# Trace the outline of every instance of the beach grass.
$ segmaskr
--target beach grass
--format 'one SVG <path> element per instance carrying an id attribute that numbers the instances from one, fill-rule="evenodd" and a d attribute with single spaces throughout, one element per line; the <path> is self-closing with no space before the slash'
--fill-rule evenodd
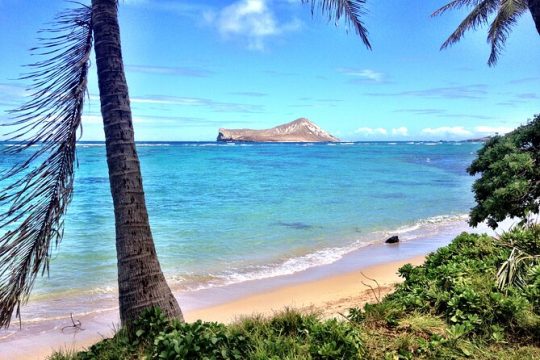
<path id="1" fill-rule="evenodd" d="M 134 336 L 130 337 L 122 329 L 111 339 L 103 340 L 85 351 L 77 353 L 56 353 L 48 359 L 56 360 L 115 359 L 375 359 L 535 359 L 540 359 L 540 310 L 538 303 L 540 264 L 532 262 L 528 266 L 524 283 L 511 284 L 502 289 L 497 286 L 497 271 L 510 255 L 513 245 L 535 250 L 540 243 L 538 224 L 527 228 L 515 228 L 497 240 L 490 236 L 464 233 L 455 238 L 452 243 L 427 256 L 425 263 L 419 266 L 405 265 L 399 271 L 404 280 L 393 293 L 374 303 L 350 309 L 347 313 L 328 319 L 315 312 L 304 312 L 287 308 L 273 315 L 258 315 L 242 318 L 231 324 L 197 321 L 188 324 L 167 320 L 158 309 L 149 309 L 135 325 Z"/>

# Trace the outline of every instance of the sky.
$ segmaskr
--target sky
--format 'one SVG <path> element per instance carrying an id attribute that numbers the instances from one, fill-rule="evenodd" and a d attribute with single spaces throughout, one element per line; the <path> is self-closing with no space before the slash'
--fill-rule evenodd
<path id="1" fill-rule="evenodd" d="M 344 141 L 395 140 L 460 140 L 507 132 L 525 122 L 540 111 L 540 38 L 529 13 L 523 15 L 509 37 L 505 50 L 495 68 L 487 66 L 490 47 L 486 44 L 487 28 L 468 33 L 461 42 L 441 52 L 440 46 L 465 15 L 465 11 L 456 11 L 434 18 L 429 15 L 444 4 L 445 0 L 368 0 L 364 19 L 373 48 L 372 52 L 366 49 L 358 36 L 341 23 L 336 24 L 317 11 L 312 15 L 310 6 L 298 0 L 232 0 L 226 1 L 120 0 L 119 14 L 124 62 L 131 100 L 136 141 L 215 141 L 219 127 L 266 129 L 304 116 Z M 38 44 L 37 31 L 51 22 L 58 11 L 74 4 L 62 1 L 0 0 L 0 123 L 9 117 L 5 110 L 13 109 L 25 101 L 27 83 L 18 79 L 27 69 L 21 66 L 35 61 L 28 49 Z M 88 89 L 89 94 L 83 117 L 83 140 L 103 140 L 95 63 L 92 59 Z"/>

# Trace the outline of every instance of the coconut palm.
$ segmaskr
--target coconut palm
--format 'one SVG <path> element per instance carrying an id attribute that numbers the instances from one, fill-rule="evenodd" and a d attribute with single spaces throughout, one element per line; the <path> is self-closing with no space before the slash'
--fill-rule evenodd
<path id="1" fill-rule="evenodd" d="M 495 65 L 507 39 L 514 25 L 516 24 L 519 17 L 529 10 L 535 23 L 536 29 L 540 35 L 540 0 L 453 0 L 433 13 L 432 17 L 440 15 L 447 11 L 467 7 L 472 8 L 472 10 L 443 44 L 440 49 L 446 48 L 461 40 L 467 30 L 475 29 L 482 25 L 489 24 L 488 36 L 487 39 L 491 46 L 491 52 L 488 61 L 489 66 Z M 490 18 L 494 15 L 493 19 L 490 24 Z"/>
<path id="2" fill-rule="evenodd" d="M 69 10 L 59 15 L 47 38 L 42 39 L 42 46 L 32 50 L 43 59 L 30 66 L 34 69 L 25 78 L 32 81 L 30 101 L 13 111 L 11 140 L 18 141 L 17 146 L 9 147 L 6 152 L 12 154 L 28 154 L 25 159 L 3 174 L 0 180 L 8 181 L 9 185 L 0 194 L 0 206 L 9 209 L 0 215 L 0 226 L 8 231 L 0 238 L 0 326 L 8 326 L 14 313 L 20 318 L 20 304 L 27 301 L 37 275 L 48 272 L 51 251 L 63 238 L 63 218 L 72 196 L 77 132 L 80 128 L 91 50 L 95 50 L 109 176 L 115 216 L 120 316 L 123 325 L 129 325 L 145 307 L 160 307 L 168 317 L 182 319 L 182 312 L 162 273 L 154 245 L 146 207 L 139 161 L 136 149 L 128 89 L 124 72 L 116 0 L 92 0 L 91 5 Z M 360 19 L 365 0 L 315 1 L 311 1 L 312 11 L 318 8 L 337 21 L 344 16 L 369 49 L 367 32 Z"/>

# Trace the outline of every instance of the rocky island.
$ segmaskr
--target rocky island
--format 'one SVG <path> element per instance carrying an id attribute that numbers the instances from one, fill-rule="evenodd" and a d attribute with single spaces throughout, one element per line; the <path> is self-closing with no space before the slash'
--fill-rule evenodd
<path id="1" fill-rule="evenodd" d="M 300 118 L 291 122 L 274 127 L 275 128 L 261 130 L 245 129 L 228 129 L 220 128 L 217 140 L 219 142 L 337 142 L 341 140 L 330 134 L 306 118 Z"/>

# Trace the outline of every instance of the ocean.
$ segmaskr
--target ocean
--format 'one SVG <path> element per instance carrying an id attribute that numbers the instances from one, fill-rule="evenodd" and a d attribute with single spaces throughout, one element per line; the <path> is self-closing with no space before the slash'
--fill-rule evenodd
<path id="1" fill-rule="evenodd" d="M 172 288 L 178 292 L 192 291 L 292 274 L 335 262 L 352 252 L 396 234 L 406 243 L 435 228 L 454 222 L 463 222 L 474 201 L 470 188 L 474 179 L 465 172 L 481 143 L 427 142 L 377 142 L 301 144 L 174 142 L 170 143 L 138 143 L 149 215 L 157 251 L 165 274 Z M 66 217 L 63 241 L 53 253 L 49 276 L 38 278 L 30 304 L 59 301 L 63 304 L 59 310 L 64 316 L 70 304 L 80 304 L 83 298 L 86 307 L 100 299 L 108 299 L 110 304 L 115 304 L 116 266 L 114 218 L 108 178 L 104 143 L 79 143 L 74 196 Z M 1 155 L 0 171 L 8 168 L 21 157 Z M 25 316 L 29 320 L 52 316 L 48 306 L 47 315 L 34 309 Z"/>

